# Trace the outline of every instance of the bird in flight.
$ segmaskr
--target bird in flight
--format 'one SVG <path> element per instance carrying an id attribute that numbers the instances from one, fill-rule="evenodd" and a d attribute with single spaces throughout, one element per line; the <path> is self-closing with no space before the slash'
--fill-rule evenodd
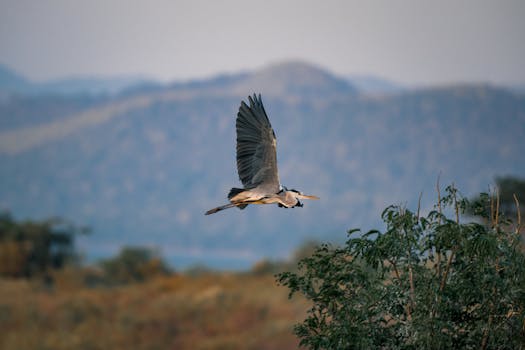
<path id="1" fill-rule="evenodd" d="M 249 106 L 242 100 L 236 120 L 237 144 L 236 148 L 237 156 L 237 166 L 238 174 L 244 188 L 232 188 L 228 195 L 230 203 L 208 210 L 204 215 L 209 215 L 225 209 L 236 207 L 243 209 L 250 204 L 276 204 L 280 207 L 290 208 L 303 206 L 299 199 L 319 199 L 318 197 L 304 194 L 294 189 L 289 190 L 280 184 L 278 173 L 276 151 L 276 136 L 264 108 L 260 93 L 258 98 L 254 93 L 253 97 L 249 96 Z"/>

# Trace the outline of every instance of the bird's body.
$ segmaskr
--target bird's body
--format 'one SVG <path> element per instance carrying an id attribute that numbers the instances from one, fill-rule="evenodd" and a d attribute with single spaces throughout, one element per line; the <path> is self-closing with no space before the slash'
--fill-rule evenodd
<path id="1" fill-rule="evenodd" d="M 242 101 L 237 116 L 236 124 L 237 138 L 237 168 L 239 176 L 244 188 L 232 188 L 227 196 L 231 203 L 206 211 L 206 215 L 212 214 L 224 209 L 235 207 L 243 209 L 250 204 L 277 204 L 281 207 L 290 208 L 303 205 L 298 199 L 319 199 L 315 196 L 307 196 L 296 190 L 289 190 L 280 184 L 278 173 L 276 151 L 276 137 L 262 103 L 261 96 L 248 96 L 250 107 Z"/>

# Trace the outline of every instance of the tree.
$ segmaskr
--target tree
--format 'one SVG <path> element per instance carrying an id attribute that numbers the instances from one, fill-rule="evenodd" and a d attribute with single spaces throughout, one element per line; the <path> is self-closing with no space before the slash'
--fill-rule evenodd
<path id="1" fill-rule="evenodd" d="M 106 277 L 110 279 L 113 283 L 119 283 L 142 282 L 152 277 L 169 273 L 169 269 L 159 256 L 155 252 L 154 250 L 143 247 L 124 247 L 116 257 L 102 261 L 100 264 L 105 273 Z"/>
<path id="2" fill-rule="evenodd" d="M 476 208 L 472 207 L 468 208 L 468 213 L 481 216 L 482 218 L 492 219 L 488 213 L 491 212 L 495 215 L 497 211 L 502 213 L 507 217 L 514 217 L 516 218 L 525 217 L 525 208 L 519 205 L 520 201 L 525 200 L 525 180 L 511 176 L 507 176 L 503 177 L 496 177 L 496 187 L 492 190 L 490 194 L 486 193 L 482 193 L 477 197 L 472 200 L 472 202 L 479 203 L 480 201 L 485 204 Z M 499 208 L 494 208 L 497 203 Z"/>
<path id="3" fill-rule="evenodd" d="M 31 277 L 35 275 L 44 274 L 50 269 L 56 269 L 61 268 L 67 263 L 75 260 L 76 256 L 74 249 L 74 238 L 77 233 L 86 233 L 86 229 L 76 227 L 61 219 L 54 218 L 41 221 L 16 221 L 8 212 L 0 213 L 0 275 L 10 277 Z"/>
<path id="4" fill-rule="evenodd" d="M 519 207 L 516 206 L 516 200 L 520 200 L 525 201 L 525 180 L 515 177 L 509 176 L 504 177 L 496 177 L 496 183 L 499 194 L 499 199 L 501 203 L 501 211 L 508 217 L 517 217 Z M 524 216 L 525 212 L 525 208 L 520 208 L 520 216 Z"/>
<path id="5" fill-rule="evenodd" d="M 438 201 L 434 209 L 424 217 L 401 206 L 390 206 L 383 211 L 382 218 L 386 224 L 385 232 L 374 230 L 358 236 L 359 230 L 349 230 L 349 239 L 343 247 L 322 246 L 311 256 L 299 261 L 299 273 L 288 272 L 277 275 L 278 282 L 290 288 L 290 297 L 295 293 L 303 294 L 312 304 L 306 319 L 293 329 L 303 345 L 311 349 L 438 349 L 461 348 L 492 349 L 525 349 L 525 256 L 519 248 L 518 224 L 512 225 L 500 214 L 488 225 L 462 221 L 462 215 L 470 203 L 460 196 L 456 188 L 449 186 L 443 199 L 438 190 Z"/>

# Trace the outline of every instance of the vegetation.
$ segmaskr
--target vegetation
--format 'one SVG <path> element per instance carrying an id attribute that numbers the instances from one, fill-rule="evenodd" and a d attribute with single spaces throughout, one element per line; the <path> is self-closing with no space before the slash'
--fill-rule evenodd
<path id="1" fill-rule="evenodd" d="M 121 250 L 118 256 L 110 259 L 104 260 L 100 264 L 104 271 L 106 279 L 111 283 L 119 283 L 142 282 L 148 279 L 156 277 L 160 275 L 166 275 L 171 271 L 160 257 L 154 250 L 142 247 L 126 247 Z"/>
<path id="2" fill-rule="evenodd" d="M 504 218 L 492 196 L 483 193 L 475 205 L 462 197 L 452 185 L 446 189 L 446 195 L 441 198 L 438 186 L 438 201 L 434 209 L 425 216 L 420 216 L 419 210 L 412 212 L 401 206 L 390 206 L 381 214 L 386 226 L 385 232 L 371 231 L 359 237 L 354 236 L 359 230 L 349 230 L 350 238 L 343 247 L 337 249 L 324 244 L 311 256 L 301 260 L 299 273 L 288 272 L 278 275 L 278 281 L 290 289 L 290 296 L 296 293 L 304 295 L 312 304 L 304 321 L 295 326 L 295 333 L 301 340 L 301 344 L 311 349 L 374 349 L 438 349 L 465 348 L 488 349 L 525 349 L 525 256 L 520 249 L 519 236 L 521 221 L 514 224 Z M 474 212 L 485 217 L 484 223 L 464 222 L 463 215 L 466 208 L 473 208 Z"/>
<path id="3" fill-rule="evenodd" d="M 305 317 L 306 305 L 304 300 L 296 299 L 292 302 L 288 302 L 286 290 L 276 285 L 272 275 L 256 276 L 246 274 L 216 273 L 192 277 L 182 274 L 162 276 L 143 282 L 111 287 L 87 288 L 69 280 L 85 272 L 77 269 L 73 275 L 64 271 L 55 271 L 55 289 L 41 289 L 34 281 L 25 279 L 0 279 L 0 349 L 10 350 L 69 349 L 87 350 L 106 349 L 193 349 L 197 350 L 224 349 L 240 350 L 253 349 L 297 349 L 298 341 L 291 331 L 292 325 Z"/>
<path id="4" fill-rule="evenodd" d="M 519 216 L 523 217 L 525 213 L 525 208 L 520 208 L 519 205 L 518 198 L 525 199 L 525 180 L 516 177 L 510 176 L 500 177 L 496 178 L 496 182 L 498 190 L 498 194 L 501 205 L 501 210 L 506 216 L 511 217 L 517 217 Z"/>
<path id="5" fill-rule="evenodd" d="M 116 256 L 91 267 L 84 267 L 76 262 L 74 250 L 74 234 L 79 231 L 61 221 L 47 220 L 40 222 L 18 222 L 6 213 L 1 219 L 0 261 L 1 265 L 0 292 L 0 349 L 239 349 L 285 349 L 298 347 L 298 341 L 291 332 L 292 325 L 305 316 L 306 306 L 304 299 L 297 299 L 292 303 L 288 302 L 285 290 L 277 286 L 271 272 L 247 273 L 223 273 L 203 268 L 195 268 L 184 273 L 173 273 L 155 251 L 144 247 L 126 247 Z"/>
<path id="6" fill-rule="evenodd" d="M 433 210 L 422 216 L 419 207 L 414 213 L 402 206 L 390 206 L 381 214 L 386 226 L 384 231 L 371 231 L 361 235 L 358 230 L 351 230 L 345 246 L 337 247 L 308 241 L 298 249 L 290 261 L 260 261 L 248 273 L 222 273 L 197 266 L 183 273 L 173 273 L 154 250 L 141 247 L 126 247 L 116 256 L 91 267 L 84 267 L 77 263 L 74 248 L 74 235 L 83 231 L 61 220 L 27 221 L 18 222 L 5 213 L 0 218 L 0 348 L 5 349 L 221 349 L 287 349 L 296 348 L 325 349 L 437 349 L 460 348 L 493 349 L 525 349 L 525 257 L 519 233 L 524 231 L 517 197 L 504 195 L 509 182 L 514 192 L 522 182 L 498 181 L 499 193 L 483 194 L 471 200 L 465 200 L 453 186 L 448 187 L 444 196 L 438 191 L 438 201 Z M 278 287 L 272 274 L 278 273 L 278 283 L 287 286 L 289 290 Z M 507 219 L 508 215 L 516 215 L 515 223 Z M 510 197 L 515 209 L 507 206 Z"/>
<path id="7" fill-rule="evenodd" d="M 482 194 L 472 201 L 476 203 L 484 203 L 480 209 L 473 206 L 468 208 L 470 214 L 478 215 L 481 208 L 485 211 L 482 213 L 481 217 L 487 219 L 491 218 L 489 212 L 499 212 L 503 213 L 505 217 L 514 218 L 525 218 L 525 209 L 522 205 L 520 209 L 519 199 L 525 199 L 525 179 L 523 179 L 511 176 L 496 177 L 496 189 L 489 199 L 488 194 Z M 498 208 L 493 207 L 498 204 Z"/>
<path id="8" fill-rule="evenodd" d="M 42 276 L 48 273 L 50 269 L 62 268 L 66 263 L 75 261 L 74 242 L 75 233 L 86 232 L 86 229 L 80 229 L 60 219 L 50 219 L 42 221 L 32 221 L 18 222 L 8 213 L 0 213 L 0 276 L 11 277 L 32 277 L 38 275 Z"/>

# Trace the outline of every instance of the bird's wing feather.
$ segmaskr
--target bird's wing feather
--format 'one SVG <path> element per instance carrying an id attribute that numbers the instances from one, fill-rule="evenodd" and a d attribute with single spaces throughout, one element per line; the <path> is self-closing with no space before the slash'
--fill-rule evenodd
<path id="1" fill-rule="evenodd" d="M 242 100 L 237 117 L 236 123 L 237 137 L 237 166 L 239 177 L 245 188 L 254 188 L 260 186 L 264 186 L 267 191 L 277 192 L 279 188 L 279 181 L 276 154 L 276 137 L 264 108 L 260 94 L 258 97 L 254 94 L 253 98 L 249 96 L 249 106 Z"/>

